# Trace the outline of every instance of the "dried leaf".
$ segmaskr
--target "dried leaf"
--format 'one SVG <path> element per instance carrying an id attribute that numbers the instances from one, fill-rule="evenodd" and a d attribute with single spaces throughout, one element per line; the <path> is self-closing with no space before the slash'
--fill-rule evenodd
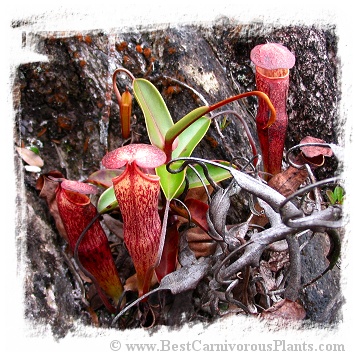
<path id="1" fill-rule="evenodd" d="M 111 232 L 115 234 L 115 236 L 119 238 L 119 240 L 123 241 L 123 223 L 120 221 L 114 218 L 108 214 L 104 214 L 103 216 L 104 222 L 107 227 L 110 231 Z"/>
<path id="2" fill-rule="evenodd" d="M 86 182 L 94 184 L 100 187 L 107 188 L 111 186 L 112 186 L 112 179 L 118 176 L 125 170 L 121 169 L 103 169 L 97 171 L 93 173 L 87 178 Z"/>
<path id="3" fill-rule="evenodd" d="M 202 257 L 203 261 L 199 261 L 195 264 L 183 267 L 180 269 L 164 277 L 161 281 L 159 288 L 159 290 L 167 289 L 171 291 L 174 295 L 185 291 L 195 289 L 197 285 L 203 278 L 207 273 L 210 268 L 211 261 L 209 258 L 203 259 Z"/>
<path id="4" fill-rule="evenodd" d="M 286 197 L 287 197 L 294 193 L 306 179 L 308 175 L 307 171 L 304 169 L 299 169 L 292 166 L 289 166 L 286 170 L 278 174 L 273 177 L 268 181 L 268 185 Z"/>
<path id="5" fill-rule="evenodd" d="M 220 241 L 224 240 L 226 228 L 226 219 L 227 215 L 230 205 L 230 196 L 235 193 L 234 186 L 232 182 L 225 190 L 221 188 L 216 192 L 212 198 L 207 214 L 207 220 L 209 228 L 210 233 L 213 238 Z"/>
<path id="6" fill-rule="evenodd" d="M 45 200 L 49 208 L 50 213 L 54 220 L 58 231 L 61 237 L 65 239 L 68 243 L 69 240 L 61 218 L 59 214 L 58 208 L 56 200 L 56 190 L 59 184 L 59 182 L 53 180 L 48 177 L 61 178 L 65 177 L 58 171 L 51 171 L 45 175 L 41 175 L 38 179 L 36 185 L 36 189 L 40 191 L 39 196 Z"/>
<path id="7" fill-rule="evenodd" d="M 134 274 L 127 279 L 124 286 L 124 291 L 138 291 L 138 287 L 137 274 Z M 155 274 L 153 274 L 152 280 L 150 286 L 152 287 L 159 282 Z"/>
<path id="8" fill-rule="evenodd" d="M 249 220 L 248 218 L 248 221 L 228 227 L 229 228 L 227 232 L 226 231 L 225 241 L 229 246 L 230 250 L 233 250 L 239 246 L 245 243 L 244 239 L 249 229 L 250 218 Z M 249 217 L 251 218 L 252 216 Z"/>
<path id="9" fill-rule="evenodd" d="M 41 167 L 45 164 L 44 163 L 40 156 L 31 150 L 26 148 L 16 147 L 16 149 L 20 156 L 28 165 L 33 166 Z"/>
<path id="10" fill-rule="evenodd" d="M 91 322 L 93 326 L 98 327 L 100 327 L 100 324 L 98 316 L 95 312 L 94 310 L 96 309 L 90 307 L 86 307 L 86 309 L 88 312 L 91 318 Z"/>
<path id="11" fill-rule="evenodd" d="M 184 201 L 185 204 L 189 210 L 193 221 L 196 223 L 207 232 L 209 228 L 208 225 L 206 217 L 209 206 L 205 203 L 196 199 L 190 198 Z"/>
<path id="12" fill-rule="evenodd" d="M 317 146 L 302 146 L 300 149 L 304 155 L 308 158 L 312 158 L 320 156 L 324 156 L 331 157 L 333 154 L 332 149 L 329 147 Z M 301 140 L 299 144 L 314 143 L 320 143 L 324 144 L 326 143 L 324 140 L 309 136 L 307 136 Z"/>
<path id="13" fill-rule="evenodd" d="M 211 265 L 211 259 L 207 258 L 208 259 L 203 259 L 194 264 L 186 266 L 165 276 L 161 281 L 160 286 L 155 289 L 150 291 L 133 302 L 120 311 L 120 313 L 113 319 L 112 324 L 113 324 L 124 314 L 133 306 L 143 299 L 145 299 L 151 294 L 161 290 L 169 290 L 175 295 L 188 290 L 192 290 L 196 288 L 197 284 L 205 277 L 209 270 Z M 134 287 L 132 282 L 127 280 L 128 284 L 126 285 L 126 289 Z"/>
<path id="14" fill-rule="evenodd" d="M 203 256 L 205 257 L 214 254 L 217 244 L 210 236 L 199 227 L 191 228 L 187 233 L 187 240 L 190 248 L 193 252 L 196 258 Z"/>
<path id="15" fill-rule="evenodd" d="M 196 257 L 194 253 L 190 248 L 187 238 L 189 230 L 183 232 L 180 238 L 179 250 L 178 259 L 181 265 L 182 266 L 186 266 L 191 265 L 196 263 L 197 261 Z"/>
<path id="16" fill-rule="evenodd" d="M 267 262 L 265 261 L 261 261 L 260 264 L 260 273 L 265 283 L 267 290 L 269 291 L 273 290 L 277 288 L 276 284 L 276 280 Z"/>
<path id="17" fill-rule="evenodd" d="M 191 199 L 195 199 L 200 201 L 206 203 L 208 202 L 208 198 L 205 190 L 204 187 L 197 187 L 193 188 L 190 188 L 186 196 L 186 200 Z M 209 195 L 210 194 L 211 194 L 213 190 L 213 189 L 209 184 L 207 187 Z"/>
<path id="18" fill-rule="evenodd" d="M 276 319 L 297 320 L 303 320 L 306 316 L 306 312 L 304 308 L 298 303 L 287 299 L 283 299 L 268 309 L 262 312 L 261 315 L 262 318 L 271 319 Z"/>

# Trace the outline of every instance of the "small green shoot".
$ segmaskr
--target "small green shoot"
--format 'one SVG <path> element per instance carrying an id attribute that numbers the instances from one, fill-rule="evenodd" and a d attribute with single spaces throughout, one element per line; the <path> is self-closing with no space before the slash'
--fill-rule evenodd
<path id="1" fill-rule="evenodd" d="M 326 191 L 326 194 L 329 200 L 332 205 L 337 204 L 343 204 L 344 202 L 345 197 L 345 193 L 343 188 L 339 186 L 336 186 L 333 191 L 329 190 Z"/>

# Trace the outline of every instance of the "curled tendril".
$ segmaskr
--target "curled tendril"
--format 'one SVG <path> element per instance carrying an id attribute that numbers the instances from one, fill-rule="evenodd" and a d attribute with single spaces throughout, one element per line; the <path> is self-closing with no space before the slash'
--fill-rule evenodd
<path id="1" fill-rule="evenodd" d="M 261 216 L 265 213 L 264 209 L 261 209 L 259 212 L 256 208 L 255 201 L 255 196 L 251 194 L 249 194 L 248 197 L 249 208 L 252 214 L 254 214 L 256 216 Z"/>
<path id="2" fill-rule="evenodd" d="M 218 283 L 222 285 L 230 284 L 234 280 L 225 280 L 221 279 L 219 275 L 220 271 L 224 265 L 226 265 L 227 262 L 243 249 L 251 243 L 252 243 L 252 241 L 248 241 L 231 252 L 219 263 L 214 271 L 214 280 Z"/>
<path id="3" fill-rule="evenodd" d="M 228 114 L 234 115 L 242 124 L 243 126 L 251 147 L 252 148 L 254 165 L 255 166 L 257 165 L 257 161 L 258 155 L 257 148 L 254 140 L 249 129 L 249 127 L 245 120 L 235 111 L 231 110 L 225 110 L 215 114 L 210 119 L 214 119 L 218 116 Z"/>
<path id="4" fill-rule="evenodd" d="M 113 85 L 114 91 L 118 102 L 120 106 L 121 104 L 121 95 L 117 87 L 116 81 L 118 73 L 120 73 L 122 72 L 127 74 L 133 82 L 135 79 L 135 78 L 133 74 L 131 72 L 124 68 L 119 68 L 115 70 L 112 76 L 113 81 Z"/>
<path id="5" fill-rule="evenodd" d="M 208 199 L 208 204 L 212 203 L 211 202 L 211 197 L 209 193 L 208 189 L 203 179 L 199 173 L 193 165 L 189 164 L 188 163 L 188 167 L 192 170 L 194 171 L 194 172 L 201 182 L 201 184 L 202 184 Z M 206 176 L 206 173 L 204 169 L 204 173 Z M 211 180 L 214 182 L 212 179 Z M 209 181 L 210 183 L 210 180 Z"/>
<path id="6" fill-rule="evenodd" d="M 193 164 L 197 164 L 200 165 L 207 180 L 213 188 L 213 189 L 218 191 L 219 187 L 214 181 L 209 174 L 208 169 L 205 163 L 216 164 L 216 165 L 225 169 L 229 169 L 225 166 L 221 165 L 215 163 L 211 161 L 200 159 L 196 159 L 188 157 L 182 157 L 174 159 L 173 159 L 168 162 L 166 166 L 166 170 L 170 173 L 172 174 L 176 174 L 181 172 L 188 166 Z M 171 169 L 171 165 L 178 161 L 183 161 L 180 167 L 176 169 Z M 200 177 L 200 175 L 197 176 Z"/>
<path id="7" fill-rule="evenodd" d="M 291 166 L 297 169 L 305 169 L 307 172 L 312 184 L 316 182 L 316 180 L 312 171 L 311 167 L 308 163 L 298 164 L 292 161 L 290 156 L 292 152 L 303 147 L 307 146 L 326 147 L 331 149 L 331 145 L 327 143 L 320 143 L 314 142 L 312 143 L 302 143 L 294 146 L 287 151 L 286 156 L 286 162 Z M 316 186 L 313 191 L 315 191 L 314 192 L 316 207 L 319 211 L 321 208 L 321 200 L 319 191 Z"/>
<path id="8" fill-rule="evenodd" d="M 233 289 L 238 285 L 240 280 L 239 279 L 235 279 L 230 283 L 225 292 L 225 296 L 227 301 L 230 303 L 235 305 L 242 309 L 245 313 L 250 314 L 250 312 L 246 305 L 245 305 L 241 302 L 233 297 Z"/>
<path id="9" fill-rule="evenodd" d="M 323 210 L 318 209 L 317 204 L 308 217 L 305 212 L 295 206 L 291 201 L 301 196 L 302 203 L 308 193 L 324 185 L 336 183 L 341 177 L 335 177 L 317 182 L 311 174 L 310 177 L 311 183 L 286 198 L 246 173 L 239 171 L 232 167 L 233 162 L 228 166 L 202 159 L 190 158 L 180 158 L 169 161 L 167 169 L 171 173 L 183 171 L 188 165 L 199 164 L 202 168 L 207 179 L 213 186 L 213 180 L 208 176 L 207 163 L 222 168 L 230 172 L 234 178 L 236 184 L 249 193 L 258 197 L 269 203 L 276 213 L 280 215 L 281 223 L 272 228 L 256 227 L 260 232 L 255 234 L 247 242 L 230 252 L 223 250 L 223 255 L 213 268 L 213 277 L 210 283 L 210 287 L 215 290 L 226 286 L 225 297 L 227 301 L 240 307 L 245 313 L 250 313 L 246 306 L 234 298 L 231 291 L 240 283 L 240 278 L 234 276 L 244 268 L 251 265 L 256 265 L 258 258 L 269 244 L 286 238 L 290 251 L 296 253 L 290 259 L 293 269 L 290 274 L 286 274 L 283 281 L 276 291 L 267 291 L 264 280 L 260 282 L 267 298 L 276 294 L 284 293 L 286 298 L 298 295 L 299 291 L 298 286 L 302 287 L 299 282 L 300 278 L 299 249 L 295 235 L 302 230 L 323 228 L 327 230 L 342 226 L 341 218 L 342 210 L 340 206 L 336 205 Z M 183 161 L 180 167 L 174 170 L 169 165 L 179 160 Z M 292 283 L 284 289 L 282 285 L 286 282 L 287 275 Z M 243 168 L 246 169 L 251 163 L 250 159 Z M 255 249 L 251 246 L 246 250 L 246 246 L 256 244 Z M 248 284 L 255 284 L 258 280 L 253 280 Z"/>
<path id="10" fill-rule="evenodd" d="M 183 201 L 179 200 L 181 199 L 173 198 L 172 201 L 179 203 L 184 209 L 187 213 L 188 225 L 188 227 L 191 227 L 192 226 L 191 222 L 192 224 L 192 217 L 190 211 Z M 175 209 L 173 208 L 172 208 L 173 210 Z"/>
<path id="11" fill-rule="evenodd" d="M 234 157 L 231 161 L 231 167 L 233 164 L 236 165 L 241 166 L 240 171 L 245 172 L 246 172 L 247 167 L 250 166 L 251 168 L 251 172 L 253 172 L 256 177 L 258 174 L 258 168 L 260 165 L 260 156 L 258 155 L 254 155 L 254 156 L 250 158 L 238 157 L 240 156 Z M 242 160 L 246 162 L 243 166 L 240 165 L 237 160 Z"/>

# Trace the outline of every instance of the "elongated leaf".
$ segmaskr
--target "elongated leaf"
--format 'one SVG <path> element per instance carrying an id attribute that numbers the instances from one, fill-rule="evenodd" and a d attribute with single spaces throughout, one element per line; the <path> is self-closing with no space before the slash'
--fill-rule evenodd
<path id="1" fill-rule="evenodd" d="M 202 106 L 204 107 L 200 107 L 193 110 L 187 114 L 172 126 L 167 132 L 165 136 L 165 138 L 167 142 L 171 142 L 178 136 L 184 132 L 188 127 L 190 128 L 193 123 L 197 120 L 199 119 L 208 112 L 208 107 L 206 106 Z"/>
<path id="2" fill-rule="evenodd" d="M 114 191 L 113 186 L 111 186 L 103 192 L 98 201 L 97 206 L 97 211 L 102 214 L 108 212 L 112 210 L 118 206 L 118 203 L 116 199 Z"/>
<path id="3" fill-rule="evenodd" d="M 181 120 L 174 124 L 164 101 L 159 92 L 153 84 L 144 79 L 136 79 L 133 83 L 133 89 L 137 100 L 144 114 L 149 137 L 152 144 L 166 151 L 167 139 L 169 142 L 169 156 L 173 149 L 172 157 L 189 156 L 208 130 L 210 123 L 210 119 L 206 117 L 201 117 L 206 111 L 206 107 L 198 108 L 184 116 Z M 156 173 L 160 176 L 162 189 L 165 195 L 169 199 L 175 197 L 177 192 L 183 183 L 185 175 L 184 172 L 172 175 L 166 169 L 165 165 L 156 169 Z M 178 133 L 178 145 L 175 140 Z"/>
<path id="4" fill-rule="evenodd" d="M 173 158 L 180 157 L 189 157 L 192 153 L 196 146 L 201 140 L 204 136 L 208 129 L 210 124 L 210 119 L 205 117 L 201 117 L 180 134 L 178 138 L 179 142 L 178 146 L 173 152 Z M 157 174 L 161 179 L 161 186 L 165 196 L 169 199 L 176 197 L 178 191 L 184 182 L 185 175 L 184 171 L 176 174 L 172 174 L 167 171 L 165 164 L 156 170 Z M 179 164 L 174 164 L 170 166 L 173 170 L 175 167 L 179 167 Z"/>
<path id="5" fill-rule="evenodd" d="M 196 134 L 198 134 L 197 139 L 199 136 L 199 130 L 192 131 L 191 129 L 194 123 L 200 119 L 208 112 L 208 107 L 204 106 L 205 107 L 200 107 L 193 110 L 187 114 L 172 126 L 166 133 L 165 138 L 165 142 L 164 151 L 167 156 L 167 160 L 170 161 L 173 156 L 173 151 L 176 147 L 177 144 L 176 139 L 182 135 L 186 135 L 186 141 L 192 140 Z M 204 120 L 207 124 L 206 120 L 210 120 L 205 117 Z M 203 134 L 200 139 L 202 138 L 205 132 Z M 181 148 L 179 152 L 182 152 Z M 174 155 L 177 157 L 177 154 Z M 199 142 L 199 140 L 195 145 Z"/>
<path id="6" fill-rule="evenodd" d="M 159 288 L 161 290 L 169 290 L 175 295 L 182 292 L 196 288 L 196 287 L 199 282 L 208 272 L 210 268 L 211 259 L 207 258 L 206 259 L 199 261 L 195 264 L 185 266 L 180 269 L 165 276 L 161 281 Z"/>
<path id="7" fill-rule="evenodd" d="M 172 158 L 183 157 L 189 157 L 192 153 L 192 152 L 205 135 L 210 126 L 211 120 L 206 117 L 202 117 L 190 125 L 178 136 L 179 142 L 177 148 L 173 151 Z"/>
<path id="8" fill-rule="evenodd" d="M 155 86 L 149 81 L 139 78 L 141 79 L 135 79 L 133 83 L 133 89 L 135 97 L 144 114 L 148 133 L 151 143 L 161 149 L 164 149 L 165 137 L 166 133 L 174 124 L 167 107 L 161 95 Z"/>

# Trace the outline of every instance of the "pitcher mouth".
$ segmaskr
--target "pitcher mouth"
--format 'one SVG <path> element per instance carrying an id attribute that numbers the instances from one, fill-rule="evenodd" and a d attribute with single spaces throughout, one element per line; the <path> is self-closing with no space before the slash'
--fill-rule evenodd
<path id="1" fill-rule="evenodd" d="M 76 192 L 63 189 L 65 196 L 71 203 L 81 206 L 85 206 L 90 204 L 90 199 L 86 195 Z"/>
<path id="2" fill-rule="evenodd" d="M 272 79 L 281 79 L 287 77 L 289 74 L 289 69 L 285 68 L 273 69 L 267 69 L 257 66 L 256 67 L 256 71 L 263 76 Z"/>

